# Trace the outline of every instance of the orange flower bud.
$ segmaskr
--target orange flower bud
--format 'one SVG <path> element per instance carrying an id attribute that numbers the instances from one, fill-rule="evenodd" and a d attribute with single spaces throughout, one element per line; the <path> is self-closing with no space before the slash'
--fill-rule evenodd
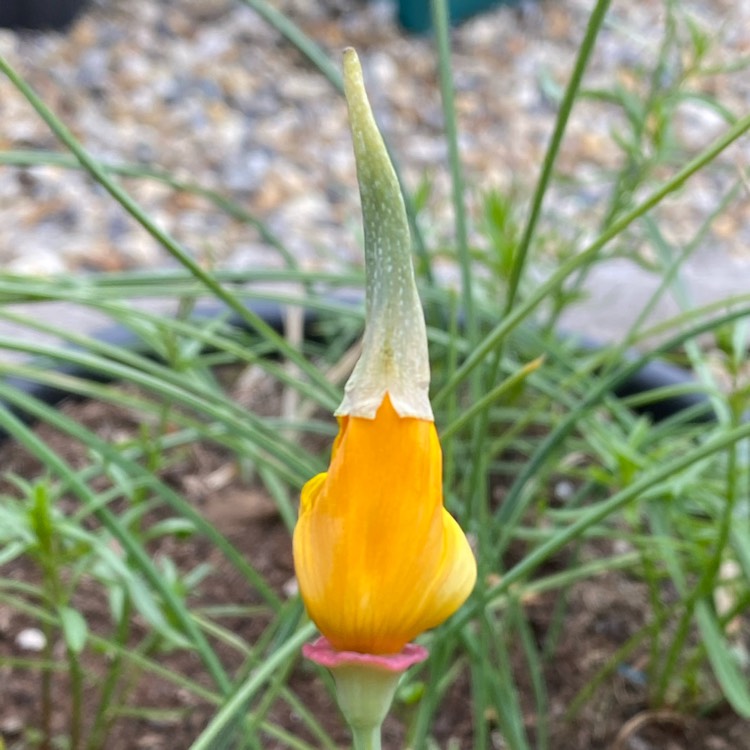
<path id="1" fill-rule="evenodd" d="M 375 654 L 395 654 L 420 633 L 441 623 L 460 607 L 471 592 L 476 578 L 476 564 L 464 533 L 442 505 L 442 453 L 433 422 L 397 415 L 387 395 L 374 420 L 356 417 L 342 417 L 329 471 L 310 480 L 303 489 L 300 517 L 294 536 L 294 557 L 300 589 L 310 617 L 336 649 Z"/>
<path id="2" fill-rule="evenodd" d="M 353 50 L 345 51 L 344 72 L 364 220 L 367 279 L 367 320 L 362 355 L 346 387 L 345 399 L 337 412 L 340 427 L 328 471 L 313 478 L 303 487 L 299 520 L 294 533 L 294 558 L 299 586 L 308 614 L 334 649 L 378 655 L 398 654 L 411 639 L 449 618 L 469 596 L 476 580 L 476 563 L 463 531 L 443 507 L 441 450 L 428 398 L 429 368 L 425 327 L 411 263 L 409 230 L 399 186 L 365 94 L 358 58 Z"/>

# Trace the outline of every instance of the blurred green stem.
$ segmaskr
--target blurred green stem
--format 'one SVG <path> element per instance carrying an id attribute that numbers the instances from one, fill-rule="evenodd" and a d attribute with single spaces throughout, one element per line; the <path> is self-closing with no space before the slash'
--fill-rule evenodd
<path id="1" fill-rule="evenodd" d="M 541 212 L 542 206 L 557 158 L 570 115 L 578 95 L 580 84 L 594 48 L 597 37 L 611 0 L 598 0 L 590 16 L 585 34 L 580 46 L 570 80 L 566 88 L 555 123 L 554 130 L 545 154 L 541 175 L 537 182 L 529 214 L 520 243 L 514 255 L 513 262 L 504 309 L 504 315 L 508 314 L 513 307 L 525 264 Z"/>
<path id="2" fill-rule="evenodd" d="M 127 597 L 123 604 L 122 612 L 118 621 L 117 628 L 113 640 L 118 649 L 111 658 L 99 697 L 99 701 L 93 725 L 89 734 L 87 745 L 87 750 L 97 750 L 106 746 L 106 738 L 115 714 L 113 710 L 116 691 L 123 673 L 124 655 L 128 638 L 131 630 L 130 625 L 132 610 L 130 601 Z"/>
<path id="3" fill-rule="evenodd" d="M 354 750 L 381 750 L 381 732 L 380 725 L 376 727 L 360 728 L 353 728 L 352 733 L 354 746 Z"/>
<path id="4" fill-rule="evenodd" d="M 343 93 L 343 80 L 340 70 L 331 60 L 327 53 L 285 14 L 264 0 L 240 0 L 243 4 L 251 8 L 276 30 L 314 65 L 323 76 L 339 93 Z"/>
<path id="5" fill-rule="evenodd" d="M 264 660 L 252 674 L 229 695 L 198 738 L 192 744 L 188 750 L 211 750 L 218 747 L 217 742 L 223 731 L 240 715 L 258 690 L 290 659 L 294 659 L 303 643 L 310 639 L 315 631 L 313 623 L 308 623 L 290 637 Z"/>
<path id="6" fill-rule="evenodd" d="M 69 721 L 69 746 L 71 750 L 78 750 L 81 746 L 83 730 L 83 672 L 78 655 L 70 647 L 67 650 L 71 696 L 71 713 Z"/>
<path id="7" fill-rule="evenodd" d="M 456 239 L 461 275 L 462 301 L 466 324 L 466 337 L 472 347 L 477 338 L 477 325 L 474 307 L 474 296 L 472 292 L 472 277 L 471 258 L 469 253 L 466 208 L 464 199 L 465 187 L 458 144 L 458 136 L 451 57 L 448 8 L 446 0 L 431 0 L 432 17 L 438 51 L 438 63 L 442 104 L 451 176 Z M 479 382 L 475 382 L 478 393 Z"/>
<path id="8" fill-rule="evenodd" d="M 47 485 L 40 483 L 33 487 L 29 512 L 36 543 L 33 555 L 42 575 L 42 585 L 46 601 L 51 611 L 57 611 L 61 604 L 60 583 L 55 562 L 58 555 L 54 522 L 50 514 L 50 504 Z M 41 700 L 42 750 L 52 750 L 52 670 L 44 669 L 41 673 Z M 55 622 L 49 621 L 42 625 L 44 637 L 43 660 L 48 663 L 53 663 L 55 659 L 53 647 L 57 629 Z"/>
<path id="9" fill-rule="evenodd" d="M 41 728 L 42 736 L 40 750 L 52 750 L 52 725 L 51 721 L 52 713 L 52 671 L 44 668 L 41 672 Z M 45 622 L 42 629 L 44 636 L 44 648 L 42 656 L 45 663 L 53 663 L 54 659 L 53 647 L 54 629 L 53 623 Z"/>

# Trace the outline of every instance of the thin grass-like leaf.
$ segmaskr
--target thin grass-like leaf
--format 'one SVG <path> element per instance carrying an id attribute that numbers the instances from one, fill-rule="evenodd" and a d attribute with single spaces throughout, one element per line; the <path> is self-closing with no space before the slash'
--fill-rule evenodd
<path id="1" fill-rule="evenodd" d="M 139 478 L 175 510 L 194 524 L 256 588 L 261 596 L 274 608 L 279 608 L 279 599 L 267 583 L 232 545 L 188 503 L 179 495 L 161 482 L 152 474 L 110 445 L 57 411 L 29 397 L 10 391 L 0 383 L 0 397 L 19 404 L 27 411 L 87 445 L 113 464 L 122 466 L 126 472 Z M 59 475 L 66 481 L 72 482 L 71 486 L 86 504 L 94 509 L 95 514 L 119 540 L 119 534 L 125 535 L 129 545 L 143 554 L 141 548 L 107 509 L 101 505 L 78 476 L 26 427 L 0 407 L 0 426 L 5 426 L 10 434 L 23 436 L 25 444 L 42 459 L 47 466 L 60 468 Z M 55 460 L 48 464 L 46 458 L 52 456 Z M 162 584 L 162 578 L 158 573 L 154 573 Z"/>
<path id="2" fill-rule="evenodd" d="M 215 653 L 202 635 L 182 603 L 165 583 L 159 572 L 154 566 L 149 556 L 132 534 L 119 523 L 116 517 L 107 508 L 99 508 L 96 514 L 98 518 L 107 529 L 120 543 L 149 583 L 159 594 L 194 647 L 221 692 L 226 693 L 230 690 L 230 682 Z M 41 441 L 24 425 L 4 409 L 0 409 L 0 425 L 20 443 L 26 447 L 67 483 L 70 488 L 84 503 L 95 504 L 95 497 L 91 490 L 83 484 L 68 464 Z"/>
<path id="3" fill-rule="evenodd" d="M 316 630 L 311 623 L 304 626 L 271 654 L 267 656 L 263 663 L 225 702 L 206 728 L 191 745 L 189 750 L 213 750 L 217 743 L 227 730 L 231 730 L 234 725 L 242 716 L 248 703 L 254 695 L 273 675 L 287 661 L 295 658 L 303 643 L 309 639 Z"/>

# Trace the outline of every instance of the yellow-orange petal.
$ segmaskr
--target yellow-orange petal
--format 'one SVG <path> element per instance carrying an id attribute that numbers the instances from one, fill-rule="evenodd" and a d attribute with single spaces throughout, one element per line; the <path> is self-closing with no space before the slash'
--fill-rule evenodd
<path id="1" fill-rule="evenodd" d="M 294 535 L 294 559 L 301 593 L 311 618 L 336 649 L 376 654 L 394 654 L 420 633 L 439 624 L 459 608 L 471 592 L 477 575 L 474 558 L 463 532 L 442 505 L 442 455 L 434 424 L 426 420 L 398 416 L 387 395 L 373 420 L 353 416 L 342 420 L 329 471 L 314 478 L 303 489 L 300 516 Z"/>

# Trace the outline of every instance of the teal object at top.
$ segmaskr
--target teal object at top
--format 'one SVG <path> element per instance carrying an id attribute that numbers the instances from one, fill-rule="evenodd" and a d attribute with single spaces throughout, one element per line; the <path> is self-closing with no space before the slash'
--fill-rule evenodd
<path id="1" fill-rule="evenodd" d="M 407 31 L 416 33 L 428 31 L 431 27 L 431 15 L 430 0 L 399 0 L 398 18 L 400 23 Z M 516 0 L 449 0 L 448 6 L 451 23 L 457 23 L 466 19 L 471 16 L 496 5 L 512 3 Z"/>

